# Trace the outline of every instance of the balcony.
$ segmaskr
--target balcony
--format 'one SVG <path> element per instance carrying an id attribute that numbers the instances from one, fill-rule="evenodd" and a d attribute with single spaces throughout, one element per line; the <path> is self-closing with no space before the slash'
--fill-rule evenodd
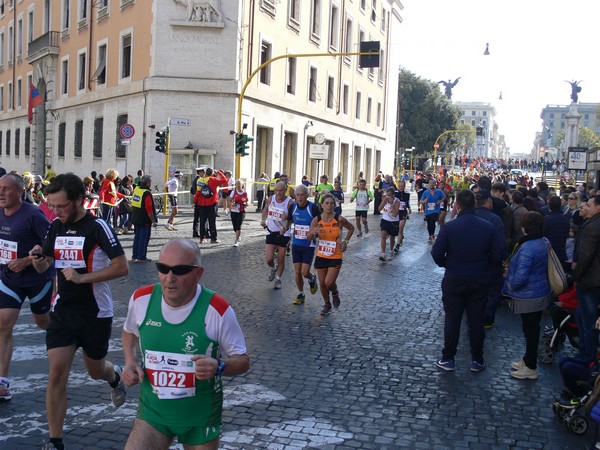
<path id="1" fill-rule="evenodd" d="M 29 43 L 28 48 L 27 62 L 31 64 L 36 61 L 48 55 L 58 55 L 59 51 L 60 32 L 51 31 L 43 35 Z"/>

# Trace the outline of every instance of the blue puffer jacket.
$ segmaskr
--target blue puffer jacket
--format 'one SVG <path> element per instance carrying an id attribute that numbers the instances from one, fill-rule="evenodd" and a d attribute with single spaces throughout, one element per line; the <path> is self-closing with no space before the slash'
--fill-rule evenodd
<path id="1" fill-rule="evenodd" d="M 547 271 L 548 261 L 548 251 L 546 240 L 542 238 L 538 238 L 530 239 L 534 236 L 525 236 L 522 243 L 510 260 L 509 273 L 504 285 L 502 293 L 510 297 L 518 299 L 535 299 L 547 296 L 551 293 L 551 288 L 549 283 Z"/>

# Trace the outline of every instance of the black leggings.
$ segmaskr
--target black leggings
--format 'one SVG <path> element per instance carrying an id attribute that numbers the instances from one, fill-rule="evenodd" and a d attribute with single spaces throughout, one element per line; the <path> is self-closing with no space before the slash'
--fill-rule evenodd
<path id="1" fill-rule="evenodd" d="M 525 313 L 521 314 L 522 326 L 522 331 L 524 335 L 526 345 L 525 354 L 523 357 L 523 361 L 528 368 L 536 370 L 537 366 L 537 358 L 540 333 L 540 323 L 542 315 L 542 311 L 536 311 L 538 312 Z"/>
<path id="2" fill-rule="evenodd" d="M 439 219 L 439 214 L 437 213 L 431 213 L 433 214 L 426 215 L 427 228 L 429 235 L 430 236 L 434 236 L 436 227 L 436 223 Z"/>

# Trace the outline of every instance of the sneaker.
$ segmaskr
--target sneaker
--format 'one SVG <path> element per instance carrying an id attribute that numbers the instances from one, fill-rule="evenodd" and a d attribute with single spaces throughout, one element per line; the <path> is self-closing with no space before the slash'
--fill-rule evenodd
<path id="1" fill-rule="evenodd" d="M 368 224 L 364 223 L 366 224 L 364 224 L 365 234 L 368 234 L 369 233 L 369 229 Z"/>
<path id="2" fill-rule="evenodd" d="M 340 300 L 339 291 L 334 292 L 336 293 L 332 293 L 332 299 L 333 307 L 337 309 L 340 305 Z"/>
<path id="3" fill-rule="evenodd" d="M 276 277 L 274 284 L 274 289 L 280 289 L 282 288 L 282 284 L 281 279 L 277 278 Z"/>
<path id="4" fill-rule="evenodd" d="M 484 329 L 490 329 L 494 328 L 495 324 L 495 322 L 491 322 L 491 323 L 484 324 Z"/>
<path id="5" fill-rule="evenodd" d="M 176 231 L 177 229 L 172 223 L 170 226 L 170 229 L 168 230 L 172 231 Z"/>
<path id="6" fill-rule="evenodd" d="M 290 256 L 291 254 L 291 248 L 289 245 L 286 249 L 286 256 Z"/>
<path id="7" fill-rule="evenodd" d="M 317 279 L 316 274 L 313 273 L 311 278 L 309 281 L 309 285 L 311 294 L 316 294 L 318 290 Z"/>
<path id="8" fill-rule="evenodd" d="M 50 442 L 46 442 L 44 441 L 43 443 L 42 450 L 56 450 L 56 447 Z"/>
<path id="9" fill-rule="evenodd" d="M 522 360 L 512 362 L 511 365 L 512 369 L 517 370 L 521 370 L 525 365 L 523 359 L 520 359 Z"/>
<path id="10" fill-rule="evenodd" d="M 6 401 L 11 400 L 12 396 L 8 383 L 0 382 L 0 401 Z"/>
<path id="11" fill-rule="evenodd" d="M 429 244 L 433 244 L 434 240 L 434 236 L 429 236 L 428 242 Z"/>
<path id="12" fill-rule="evenodd" d="M 293 300 L 293 304 L 298 305 L 304 304 L 305 300 L 305 296 L 304 293 L 299 293 L 295 299 Z"/>
<path id="13" fill-rule="evenodd" d="M 233 245 L 235 247 L 239 247 L 239 240 L 236 240 Z"/>
<path id="14" fill-rule="evenodd" d="M 400 247 L 400 243 L 396 244 L 393 251 L 395 252 L 393 253 L 397 253 L 395 254 L 399 253 Z"/>
<path id="15" fill-rule="evenodd" d="M 386 261 L 385 253 L 381 253 L 379 257 L 379 260 L 382 261 Z"/>
<path id="16" fill-rule="evenodd" d="M 330 302 L 326 302 L 320 313 L 320 315 L 324 316 L 332 313 L 332 305 Z"/>
<path id="17" fill-rule="evenodd" d="M 277 270 L 277 266 L 274 266 L 271 270 L 270 274 L 268 278 L 269 281 L 273 281 L 275 278 Z"/>
<path id="18" fill-rule="evenodd" d="M 221 243 L 221 241 L 217 239 L 213 240 L 211 240 L 210 243 L 213 244 L 217 244 Z"/>
<path id="19" fill-rule="evenodd" d="M 111 398 L 112 402 L 115 407 L 119 407 L 123 405 L 126 399 L 127 395 L 127 391 L 125 385 L 120 377 L 117 387 L 111 387 Z M 114 369 L 117 374 L 121 377 L 122 373 L 122 369 L 119 365 L 114 365 Z"/>
<path id="20" fill-rule="evenodd" d="M 537 370 L 528 368 L 528 367 L 524 365 L 521 369 L 515 370 L 510 372 L 510 376 L 514 378 L 521 379 L 528 379 L 535 380 L 539 377 L 538 376 Z"/>
<path id="21" fill-rule="evenodd" d="M 122 235 L 123 233 L 123 228 L 119 227 L 116 230 L 116 234 L 118 235 Z"/>
<path id="22" fill-rule="evenodd" d="M 442 369 L 446 371 L 454 371 L 455 369 L 455 361 L 452 359 L 445 359 L 443 358 L 438 360 L 435 364 L 437 367 Z"/>
<path id="23" fill-rule="evenodd" d="M 485 363 L 483 361 L 479 362 L 479 361 L 474 360 L 471 362 L 470 371 L 473 372 L 479 372 L 483 371 L 486 367 Z"/>
<path id="24" fill-rule="evenodd" d="M 362 232 L 358 232 L 357 236 L 356 234 L 357 238 L 359 238 L 363 236 L 363 233 Z"/>

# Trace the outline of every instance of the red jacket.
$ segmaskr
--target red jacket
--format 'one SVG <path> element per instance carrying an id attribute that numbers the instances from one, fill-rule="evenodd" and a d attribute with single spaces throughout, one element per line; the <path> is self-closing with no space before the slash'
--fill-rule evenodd
<path id="1" fill-rule="evenodd" d="M 215 171 L 212 176 L 208 177 L 208 181 L 206 182 L 210 187 L 213 193 L 212 197 L 208 198 L 205 197 L 201 194 L 200 189 L 197 189 L 193 200 L 194 204 L 201 206 L 211 206 L 217 204 L 219 200 L 218 191 L 218 187 L 223 186 L 227 186 L 228 181 L 226 176 L 220 171 Z"/>
<path id="2" fill-rule="evenodd" d="M 115 205 L 117 202 L 117 198 L 122 198 L 126 196 L 121 193 L 117 192 L 114 182 L 106 178 L 102 178 L 101 186 L 99 190 L 99 198 L 101 202 L 111 205 Z"/>

